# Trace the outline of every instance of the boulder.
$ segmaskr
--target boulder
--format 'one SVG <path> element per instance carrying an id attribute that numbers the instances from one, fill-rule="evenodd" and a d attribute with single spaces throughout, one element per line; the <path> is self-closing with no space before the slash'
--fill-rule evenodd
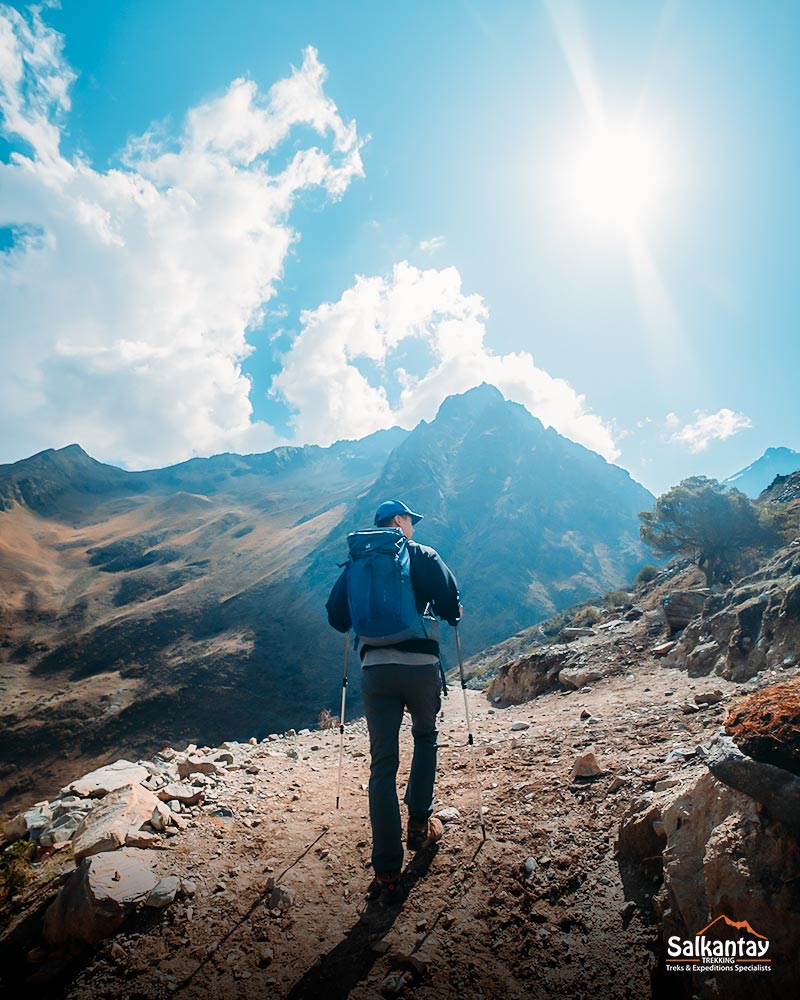
<path id="1" fill-rule="evenodd" d="M 184 779 L 195 773 L 210 774 L 217 774 L 221 773 L 221 769 L 211 759 L 202 757 L 190 756 L 178 762 L 178 770 L 180 778 Z"/>
<path id="2" fill-rule="evenodd" d="M 593 752 L 588 752 L 577 757 L 573 765 L 572 778 L 588 778 L 595 777 L 602 774 L 602 769 Z"/>
<path id="3" fill-rule="evenodd" d="M 706 589 L 694 590 L 675 591 L 669 594 L 663 599 L 662 604 L 669 627 L 674 631 L 684 628 L 689 622 L 700 614 L 710 594 L 710 590 Z"/>
<path id="4" fill-rule="evenodd" d="M 763 689 L 742 699 L 729 714 L 725 723 L 725 730 L 743 752 L 758 761 L 788 770 L 796 775 L 800 774 L 800 680 L 793 680 Z"/>
<path id="5" fill-rule="evenodd" d="M 568 667 L 561 670 L 558 675 L 559 682 L 566 687 L 578 689 L 598 680 L 602 679 L 603 675 L 601 671 L 591 667 Z"/>
<path id="6" fill-rule="evenodd" d="M 723 916 L 735 923 L 745 921 L 753 931 L 770 942 L 771 971 L 759 991 L 749 975 L 727 974 L 724 983 L 724 1000 L 750 1000 L 756 991 L 775 998 L 795 996 L 800 978 L 800 930 L 797 919 L 800 908 L 800 845 L 781 823 L 764 819 L 755 800 L 717 780 L 713 774 L 703 774 L 663 809 L 662 817 L 667 841 L 664 853 L 664 887 L 659 901 L 662 946 L 672 935 L 690 939 Z M 710 998 L 707 972 L 691 973 L 691 993 Z"/>
<path id="7" fill-rule="evenodd" d="M 121 759 L 114 763 L 98 769 L 71 783 L 67 790 L 76 795 L 83 797 L 94 797 L 103 796 L 125 786 L 137 785 L 148 777 L 148 772 L 146 768 L 138 764 Z"/>
<path id="8" fill-rule="evenodd" d="M 112 851 L 125 844 L 129 833 L 138 831 L 144 823 L 149 822 L 158 804 L 158 798 L 139 784 L 126 786 L 108 794 L 100 805 L 85 817 L 78 828 L 73 839 L 73 850 L 76 861 L 98 853 Z"/>
<path id="9" fill-rule="evenodd" d="M 487 690 L 487 696 L 492 703 L 504 707 L 529 700 L 545 692 L 558 687 L 558 674 L 566 666 L 584 665 L 579 653 L 574 653 L 567 645 L 555 645 L 508 663 L 501 667 L 497 675 L 491 682 Z"/>
<path id="10" fill-rule="evenodd" d="M 150 818 L 150 824 L 156 832 L 161 832 L 165 831 L 172 821 L 172 812 L 165 802 L 159 800 L 156 805 Z"/>
<path id="11" fill-rule="evenodd" d="M 568 642 L 572 641 L 578 638 L 597 635 L 595 631 L 592 627 L 566 626 L 561 629 L 560 635 L 563 641 Z"/>
<path id="12" fill-rule="evenodd" d="M 70 876 L 60 893 L 44 915 L 44 939 L 50 947 L 61 947 L 73 941 L 91 945 L 113 934 L 136 905 L 146 899 L 159 880 L 141 853 L 130 849 L 124 849 L 111 853 L 100 853 L 83 860 Z"/>
<path id="13" fill-rule="evenodd" d="M 620 823 L 616 848 L 617 859 L 626 899 L 631 899 L 645 912 L 652 912 L 652 902 L 663 881 L 663 862 L 662 855 L 666 842 L 661 815 L 662 803 L 651 792 L 631 802 Z"/>
<path id="14" fill-rule="evenodd" d="M 40 835 L 39 842 L 42 847 L 51 848 L 68 843 L 85 818 L 85 812 L 76 810 L 61 814 L 58 819 L 54 820 Z"/>
<path id="15" fill-rule="evenodd" d="M 48 802 L 42 802 L 33 808 L 19 814 L 3 825 L 3 838 L 8 841 L 14 842 L 27 837 L 31 840 L 38 841 L 41 834 L 52 822 L 54 816 Z"/>
<path id="16" fill-rule="evenodd" d="M 145 902 L 146 906 L 157 909 L 162 909 L 169 905 L 173 902 L 181 888 L 181 879 L 176 876 L 167 876 L 159 880 L 159 881 L 149 894 Z"/>
<path id="17" fill-rule="evenodd" d="M 160 789 L 157 794 L 159 799 L 163 802 L 177 802 L 189 805 L 197 804 L 201 801 L 204 795 L 204 790 L 186 783 L 171 783 Z"/>
<path id="18" fill-rule="evenodd" d="M 766 807 L 771 817 L 780 821 L 800 835 L 800 778 L 783 768 L 757 761 L 743 754 L 730 737 L 720 735 L 706 751 L 706 761 L 711 772 L 718 780 L 739 791 Z"/>

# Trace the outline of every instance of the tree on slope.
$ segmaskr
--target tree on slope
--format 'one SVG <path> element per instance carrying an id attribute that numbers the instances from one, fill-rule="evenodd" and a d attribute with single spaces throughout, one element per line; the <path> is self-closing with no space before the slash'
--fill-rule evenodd
<path id="1" fill-rule="evenodd" d="M 767 510 L 754 503 L 744 494 L 734 488 L 726 488 L 716 480 L 705 477 L 693 477 L 683 481 L 658 498 L 652 510 L 640 513 L 640 536 L 653 550 L 662 554 L 682 554 L 692 559 L 705 575 L 708 585 L 727 583 L 748 570 L 756 550 L 778 542 L 779 526 Z"/>

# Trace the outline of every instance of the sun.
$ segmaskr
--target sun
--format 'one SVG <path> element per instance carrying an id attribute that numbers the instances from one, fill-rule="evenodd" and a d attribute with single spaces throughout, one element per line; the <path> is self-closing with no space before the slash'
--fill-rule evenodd
<path id="1" fill-rule="evenodd" d="M 601 230 L 628 235 L 640 235 L 662 206 L 669 182 L 669 154 L 658 136 L 638 124 L 621 126 L 595 125 L 575 142 L 566 154 L 562 172 L 564 195 L 568 207 L 579 222 Z"/>

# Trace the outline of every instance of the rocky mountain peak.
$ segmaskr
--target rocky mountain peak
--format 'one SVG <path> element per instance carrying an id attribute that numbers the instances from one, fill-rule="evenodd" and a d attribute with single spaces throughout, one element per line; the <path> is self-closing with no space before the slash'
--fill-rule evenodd
<path id="1" fill-rule="evenodd" d="M 755 498 L 772 483 L 776 476 L 789 474 L 800 469 L 800 452 L 784 446 L 766 448 L 762 456 L 748 466 L 722 481 L 724 485 L 736 488 L 750 497 Z"/>

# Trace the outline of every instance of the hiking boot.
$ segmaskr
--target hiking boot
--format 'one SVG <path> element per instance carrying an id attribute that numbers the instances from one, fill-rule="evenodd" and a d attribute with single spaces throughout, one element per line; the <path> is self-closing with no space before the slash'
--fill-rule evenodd
<path id="1" fill-rule="evenodd" d="M 402 902 L 403 896 L 401 881 L 401 872 L 392 872 L 390 873 L 376 873 L 375 877 L 367 890 L 367 899 L 371 901 L 380 899 L 381 902 L 394 903 Z"/>
<path id="2" fill-rule="evenodd" d="M 408 849 L 415 852 L 425 850 L 437 843 L 442 839 L 444 832 L 444 827 L 441 821 L 435 817 L 430 817 L 424 820 L 418 821 L 409 819 L 406 843 Z"/>

